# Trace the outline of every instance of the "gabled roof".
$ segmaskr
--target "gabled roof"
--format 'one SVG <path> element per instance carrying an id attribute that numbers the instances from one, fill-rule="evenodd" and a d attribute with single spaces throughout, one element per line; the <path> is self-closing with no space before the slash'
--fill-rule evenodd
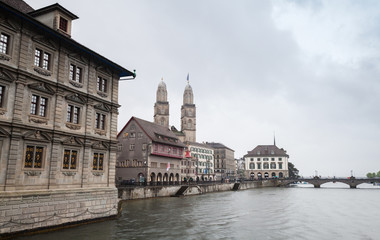
<path id="1" fill-rule="evenodd" d="M 135 121 L 139 126 L 152 141 L 169 145 L 180 147 L 186 147 L 172 131 L 165 127 L 152 122 L 147 121 L 139 118 L 133 117 L 132 117 L 118 134 L 118 137 L 124 130 L 132 121 Z"/>
<path id="2" fill-rule="evenodd" d="M 0 0 L 0 1 L 23 13 L 28 13 L 34 11 L 34 9 L 32 7 L 22 0 Z"/>
<path id="3" fill-rule="evenodd" d="M 253 151 L 248 151 L 248 155 L 247 153 L 244 157 L 269 157 L 278 156 L 289 157 L 289 156 L 283 148 L 279 149 L 277 146 L 273 145 L 259 145 L 252 150 Z"/>

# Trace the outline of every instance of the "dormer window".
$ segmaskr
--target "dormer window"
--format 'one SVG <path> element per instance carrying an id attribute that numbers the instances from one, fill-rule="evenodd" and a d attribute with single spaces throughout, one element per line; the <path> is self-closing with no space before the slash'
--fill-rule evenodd
<path id="1" fill-rule="evenodd" d="M 61 30 L 65 32 L 67 32 L 68 24 L 68 20 L 62 17 L 60 17 L 59 28 Z"/>

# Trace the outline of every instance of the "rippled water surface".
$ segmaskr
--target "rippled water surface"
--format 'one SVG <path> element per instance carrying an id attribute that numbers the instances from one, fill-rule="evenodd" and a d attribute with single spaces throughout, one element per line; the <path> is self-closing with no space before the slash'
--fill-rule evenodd
<path id="1" fill-rule="evenodd" d="M 319 189 L 307 187 L 254 189 L 242 191 L 214 193 L 190 197 L 137 200 L 124 202 L 122 216 L 118 219 L 100 223 L 91 224 L 44 234 L 20 238 L 18 239 L 68 239 L 72 240 L 79 239 L 346 239 L 380 239 L 380 189 L 373 188 L 349 189 L 342 185 L 331 184 Z"/>

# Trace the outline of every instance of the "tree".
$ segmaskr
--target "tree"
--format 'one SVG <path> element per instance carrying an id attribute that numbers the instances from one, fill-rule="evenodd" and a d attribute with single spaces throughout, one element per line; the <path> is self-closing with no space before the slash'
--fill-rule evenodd
<path id="1" fill-rule="evenodd" d="M 299 177 L 298 172 L 299 174 L 299 170 L 290 162 L 288 162 L 289 176 L 291 178 L 297 178 Z"/>
<path id="2" fill-rule="evenodd" d="M 372 173 L 368 173 L 366 174 L 367 178 L 373 178 L 373 177 Z"/>
<path id="3" fill-rule="evenodd" d="M 380 171 L 378 171 L 376 175 L 376 177 L 380 177 Z"/>
<path id="4" fill-rule="evenodd" d="M 371 178 L 380 177 L 380 171 L 376 173 L 375 172 L 371 173 L 367 173 L 367 176 L 366 174 L 367 178 Z"/>

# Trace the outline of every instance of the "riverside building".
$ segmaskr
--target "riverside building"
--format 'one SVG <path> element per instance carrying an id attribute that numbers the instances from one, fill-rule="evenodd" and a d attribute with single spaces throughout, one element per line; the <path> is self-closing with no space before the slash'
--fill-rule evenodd
<path id="1" fill-rule="evenodd" d="M 279 149 L 275 144 L 273 145 L 260 145 L 256 146 L 253 150 L 248 152 L 244 157 L 245 161 L 245 177 L 248 179 L 275 178 L 284 178 L 289 177 L 288 164 L 288 160 L 289 156 L 283 148 Z"/>
<path id="2" fill-rule="evenodd" d="M 0 234 L 9 233 L 117 215 L 118 198 L 115 183 L 115 170 L 117 142 L 118 88 L 120 78 L 135 78 L 134 73 L 102 56 L 71 38 L 71 30 L 77 16 L 60 5 L 55 4 L 36 10 L 21 0 L 0 0 L 0 187 L 1 210 L 0 225 Z"/>
<path id="3" fill-rule="evenodd" d="M 236 167 L 234 155 L 234 150 L 231 149 L 220 143 L 210 142 L 206 142 L 206 144 L 214 150 L 214 164 L 216 180 L 233 179 L 236 177 Z"/>
<path id="4" fill-rule="evenodd" d="M 197 181 L 211 181 L 215 180 L 214 161 L 214 151 L 212 148 L 205 144 L 193 142 L 186 142 L 194 167 L 195 165 L 195 169 L 194 173 L 195 173 L 194 179 Z"/>

